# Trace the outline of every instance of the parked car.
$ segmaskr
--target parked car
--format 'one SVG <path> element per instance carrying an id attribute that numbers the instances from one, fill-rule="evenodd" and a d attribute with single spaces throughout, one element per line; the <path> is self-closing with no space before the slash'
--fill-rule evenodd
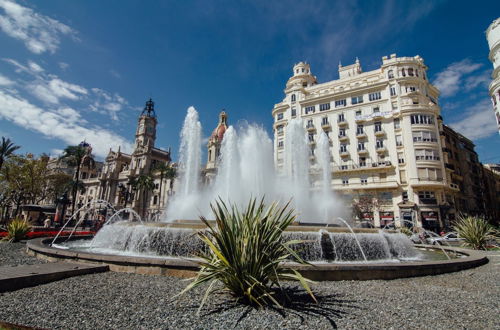
<path id="1" fill-rule="evenodd" d="M 455 242 L 460 242 L 464 240 L 463 238 L 460 238 L 456 232 L 449 232 L 443 236 L 437 237 L 431 237 L 427 238 L 427 240 L 428 244 L 432 244 L 433 245 L 450 243 Z"/>

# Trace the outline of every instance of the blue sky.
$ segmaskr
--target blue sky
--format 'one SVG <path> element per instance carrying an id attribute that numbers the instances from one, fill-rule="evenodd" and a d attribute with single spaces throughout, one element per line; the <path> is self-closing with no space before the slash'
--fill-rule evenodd
<path id="1" fill-rule="evenodd" d="M 188 107 L 194 105 L 199 112 L 206 137 L 215 126 L 220 109 L 225 108 L 232 124 L 243 120 L 260 123 L 270 132 L 272 124 L 271 108 L 283 98 L 283 90 L 294 63 L 307 60 L 320 82 L 338 79 L 337 63 L 351 64 L 358 56 L 365 72 L 380 66 L 382 56 L 395 53 L 399 56 L 422 56 L 429 68 L 428 76 L 442 91 L 440 102 L 445 122 L 472 139 L 482 162 L 500 162 L 500 140 L 487 90 L 492 70 L 484 31 L 492 21 L 500 15 L 500 1 L 428 1 L 104 1 L 20 1 L 0 0 L 0 134 L 12 138 L 25 152 L 57 154 L 64 147 L 85 139 L 93 145 L 95 154 L 102 159 L 111 146 L 129 150 L 134 137 L 137 118 L 146 100 L 151 96 L 155 101 L 159 121 L 157 147 L 172 147 L 176 161 L 181 125 Z"/>

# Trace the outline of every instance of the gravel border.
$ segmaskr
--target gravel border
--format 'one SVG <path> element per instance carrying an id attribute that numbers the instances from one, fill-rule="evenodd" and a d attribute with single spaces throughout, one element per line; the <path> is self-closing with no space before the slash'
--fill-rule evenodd
<path id="1" fill-rule="evenodd" d="M 464 271 L 443 275 L 382 281 L 357 281 L 319 282 L 312 287 L 320 301 L 318 305 L 311 303 L 307 295 L 291 284 L 289 292 L 295 302 L 283 310 L 267 309 L 260 310 L 237 304 L 226 294 L 212 296 L 198 317 L 196 312 L 204 292 L 200 290 L 195 290 L 179 298 L 174 298 L 188 283 L 178 278 L 162 276 L 152 276 L 111 272 L 75 277 L 35 287 L 2 294 L 0 298 L 0 321 L 44 328 L 63 329 L 217 329 L 235 328 L 240 329 L 282 329 L 311 328 L 322 329 L 336 327 L 344 329 L 371 329 L 375 328 L 394 329 L 406 328 L 419 329 L 500 329 L 500 319 L 497 314 L 500 309 L 500 252 L 486 252 L 491 261 L 487 265 Z M 0 244 L 1 262 L 10 265 L 15 261 L 22 263 L 34 262 L 18 243 L 16 248 Z"/>

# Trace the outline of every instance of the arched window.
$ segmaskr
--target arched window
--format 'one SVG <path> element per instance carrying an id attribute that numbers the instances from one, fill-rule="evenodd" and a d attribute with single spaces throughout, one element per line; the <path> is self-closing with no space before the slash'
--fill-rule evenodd
<path id="1" fill-rule="evenodd" d="M 406 75 L 404 67 L 401 72 L 402 72 L 402 76 L 405 77 Z"/>
<path id="2" fill-rule="evenodd" d="M 389 70 L 388 73 L 388 78 L 390 79 L 394 78 L 393 70 Z"/>
<path id="3" fill-rule="evenodd" d="M 410 76 L 414 76 L 414 72 L 413 68 L 408 68 L 408 75 Z"/>
<path id="4" fill-rule="evenodd" d="M 296 102 L 296 95 L 294 94 L 292 94 L 291 98 L 291 102 Z"/>
<path id="5" fill-rule="evenodd" d="M 213 151 L 209 150 L 209 161 L 213 160 L 212 159 L 212 152 Z"/>

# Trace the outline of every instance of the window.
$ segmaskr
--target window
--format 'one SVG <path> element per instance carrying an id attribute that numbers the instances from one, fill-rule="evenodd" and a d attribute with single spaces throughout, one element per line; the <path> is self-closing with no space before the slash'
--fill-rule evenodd
<path id="1" fill-rule="evenodd" d="M 341 128 L 340 130 L 339 128 L 339 137 L 343 137 L 346 136 L 346 132 L 345 128 Z"/>
<path id="2" fill-rule="evenodd" d="M 153 199 L 153 205 L 156 205 L 158 202 L 158 197 L 156 194 Z"/>
<path id="3" fill-rule="evenodd" d="M 361 94 L 360 96 L 352 97 L 351 102 L 353 105 L 363 103 L 363 97 Z"/>
<path id="4" fill-rule="evenodd" d="M 338 107 L 345 107 L 346 105 L 346 99 L 341 99 L 343 100 L 337 100 L 335 101 L 335 105 L 336 109 Z"/>
<path id="5" fill-rule="evenodd" d="M 394 121 L 394 127 L 395 129 L 399 129 L 400 127 L 400 120 L 399 118 L 395 118 Z"/>
<path id="6" fill-rule="evenodd" d="M 405 162 L 404 158 L 404 154 L 402 153 L 398 153 L 398 163 L 400 164 L 404 164 Z"/>
<path id="7" fill-rule="evenodd" d="M 294 94 L 292 94 L 291 99 L 292 104 L 293 103 L 296 102 L 296 95 Z"/>
<path id="8" fill-rule="evenodd" d="M 396 146 L 403 146 L 403 144 L 402 135 L 397 135 L 395 136 L 396 140 Z"/>
<path id="9" fill-rule="evenodd" d="M 347 152 L 347 145 L 345 144 L 341 144 L 340 147 L 340 151 L 341 153 L 346 152 Z"/>
<path id="10" fill-rule="evenodd" d="M 315 106 L 309 106 L 305 108 L 305 114 L 312 113 L 316 112 L 315 111 Z"/>
<path id="11" fill-rule="evenodd" d="M 365 147 L 364 142 L 358 142 L 358 149 L 356 150 L 360 151 L 365 150 Z"/>
<path id="12" fill-rule="evenodd" d="M 393 70 L 389 70 L 388 73 L 388 78 L 390 79 L 394 78 L 394 75 Z"/>
<path id="13" fill-rule="evenodd" d="M 329 110 L 330 108 L 330 103 L 326 103 L 324 104 L 320 104 L 320 111 L 322 111 Z"/>
<path id="14" fill-rule="evenodd" d="M 413 134 L 413 141 L 416 142 L 437 142 L 436 134 L 432 132 L 428 131 L 415 131 L 411 134 Z"/>
<path id="15" fill-rule="evenodd" d="M 329 125 L 328 118 L 329 117 L 323 117 L 322 120 L 322 125 Z"/>
<path id="16" fill-rule="evenodd" d="M 403 201 L 408 201 L 408 192 L 404 191 L 402 193 L 402 197 Z"/>
<path id="17" fill-rule="evenodd" d="M 413 98 L 412 100 L 412 104 L 417 105 L 415 104 L 419 104 L 419 102 L 418 98 Z"/>
<path id="18" fill-rule="evenodd" d="M 408 68 L 408 75 L 410 76 L 414 76 L 414 69 L 412 68 Z"/>
<path id="19" fill-rule="evenodd" d="M 284 133 L 283 132 L 283 125 L 278 125 L 276 128 L 278 134 Z"/>
<path id="20" fill-rule="evenodd" d="M 369 101 L 373 101 L 381 99 L 381 93 L 379 92 L 373 92 L 375 93 L 370 93 L 369 96 Z M 361 103 L 360 101 L 359 103 Z"/>
<path id="21" fill-rule="evenodd" d="M 348 165 L 341 165 L 341 170 L 347 170 L 348 169 Z"/>
<path id="22" fill-rule="evenodd" d="M 307 122 L 306 128 L 314 128 L 313 120 L 311 119 L 310 118 Z"/>
<path id="23" fill-rule="evenodd" d="M 411 92 L 415 92 L 416 91 L 416 87 L 414 86 L 406 86 L 406 91 L 407 93 Z"/>
<path id="24" fill-rule="evenodd" d="M 364 130 L 363 125 L 357 125 L 357 127 L 356 134 L 359 135 L 364 134 Z"/>
<path id="25" fill-rule="evenodd" d="M 366 157 L 359 157 L 359 166 L 362 167 L 366 167 Z"/>
<path id="26" fill-rule="evenodd" d="M 360 117 L 362 115 L 362 111 L 361 110 L 357 110 L 355 113 L 355 114 L 356 117 Z"/>
<path id="27" fill-rule="evenodd" d="M 380 107 L 376 107 L 374 108 L 373 109 L 373 113 L 375 114 L 379 114 L 380 112 Z"/>
<path id="28" fill-rule="evenodd" d="M 390 95 L 393 96 L 397 95 L 396 91 L 396 87 L 395 86 L 391 86 L 390 89 Z"/>
<path id="29" fill-rule="evenodd" d="M 279 113 L 278 112 L 277 117 L 278 122 L 279 120 L 283 120 L 283 113 Z"/>
<path id="30" fill-rule="evenodd" d="M 376 147 L 377 149 L 384 148 L 384 140 L 379 139 L 377 140 L 376 141 Z"/>
<path id="31" fill-rule="evenodd" d="M 434 116 L 430 115 L 418 114 L 414 115 L 411 115 L 411 124 L 416 124 L 433 125 L 434 123 Z"/>
<path id="32" fill-rule="evenodd" d="M 338 122 L 344 122 L 345 120 L 344 114 L 342 113 L 338 115 Z"/>
<path id="33" fill-rule="evenodd" d="M 432 149 L 417 149 L 415 150 L 416 160 L 437 161 L 441 160 L 440 159 L 439 153 L 438 150 Z"/>
<path id="34" fill-rule="evenodd" d="M 420 199 L 424 198 L 423 199 L 435 198 L 435 193 L 431 191 L 420 191 L 419 190 L 418 195 Z"/>
<path id="35" fill-rule="evenodd" d="M 419 76 L 418 71 L 418 69 L 415 69 L 415 75 L 418 77 Z"/>
<path id="36" fill-rule="evenodd" d="M 309 142 L 314 142 L 314 134 L 310 133 L 312 134 L 308 134 L 308 138 Z"/>
<path id="37" fill-rule="evenodd" d="M 291 115 L 292 117 L 296 117 L 296 109 L 297 108 L 293 107 L 291 109 Z"/>
<path id="38" fill-rule="evenodd" d="M 404 77 L 406 77 L 406 73 L 404 67 L 401 71 L 401 75 Z"/>
<path id="39" fill-rule="evenodd" d="M 364 176 L 360 178 L 360 181 L 362 185 L 364 185 L 368 184 L 368 181 L 366 176 Z"/>
<path id="40" fill-rule="evenodd" d="M 278 148 L 283 148 L 284 144 L 284 142 L 282 141 L 278 141 Z"/>
<path id="41" fill-rule="evenodd" d="M 375 132 L 379 132 L 382 131 L 382 123 L 380 122 L 375 122 L 374 124 L 374 128 Z"/>
<path id="42" fill-rule="evenodd" d="M 348 185 L 349 183 L 349 179 L 347 178 L 343 178 L 342 181 L 343 186 L 344 185 Z"/>

